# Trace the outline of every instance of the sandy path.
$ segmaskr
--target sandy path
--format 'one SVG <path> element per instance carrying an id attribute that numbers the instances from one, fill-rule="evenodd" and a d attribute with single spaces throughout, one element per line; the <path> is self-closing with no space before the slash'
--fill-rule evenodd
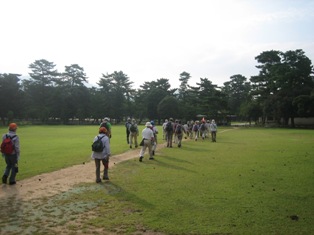
<path id="1" fill-rule="evenodd" d="M 92 160 L 83 164 L 73 166 L 49 173 L 40 174 L 30 178 L 23 180 L 18 180 L 16 185 L 6 185 L 2 184 L 0 192 L 0 198 L 7 197 L 14 194 L 15 196 L 24 200 L 36 199 L 47 196 L 51 196 L 67 191 L 73 187 L 77 184 L 82 183 L 88 183 L 95 182 L 95 164 Z M 110 158 L 109 167 L 109 178 L 110 176 L 110 168 L 119 163 L 126 160 L 137 158 L 139 155 L 140 148 L 135 149 L 131 149 L 124 153 L 118 155 L 114 155 Z M 157 146 L 157 150 L 163 146 L 165 144 L 161 144 Z M 147 150 L 146 155 L 147 157 Z"/>

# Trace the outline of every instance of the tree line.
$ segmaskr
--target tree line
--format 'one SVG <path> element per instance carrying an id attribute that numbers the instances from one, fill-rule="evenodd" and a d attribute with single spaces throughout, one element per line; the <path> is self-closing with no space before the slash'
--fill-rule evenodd
<path id="1" fill-rule="evenodd" d="M 195 120 L 197 114 L 205 115 L 210 118 L 214 118 L 222 124 L 228 123 L 231 118 L 244 121 L 256 122 L 260 119 L 263 124 L 269 117 L 282 125 L 288 125 L 289 120 L 294 127 L 294 117 L 314 117 L 314 89 L 313 68 L 311 60 L 306 56 L 302 49 L 283 52 L 274 50 L 263 52 L 254 58 L 258 63 L 259 74 L 248 78 L 239 74 L 234 75 L 220 87 L 214 84 L 207 78 L 202 78 L 193 86 L 188 84 L 191 76 L 188 72 L 182 72 L 179 76 L 180 86 L 172 89 L 168 78 L 161 78 L 154 81 L 144 82 L 137 90 L 132 87 L 133 83 L 123 71 L 115 71 L 110 74 L 102 74 L 97 83 L 98 87 L 87 87 L 88 79 L 83 68 L 77 64 L 66 66 L 64 72 L 57 71 L 54 63 L 43 59 L 37 60 L 29 65 L 29 78 L 21 79 L 19 74 L 5 73 L 0 75 L 0 117 L 3 125 L 12 120 L 36 121 L 43 124 L 56 123 L 68 124 L 75 119 L 80 123 L 93 122 L 98 123 L 105 116 L 109 117 L 117 123 L 124 121 L 126 117 L 135 117 L 139 122 L 143 120 L 152 119 L 160 123 L 163 119 L 171 117 L 187 120 Z"/>

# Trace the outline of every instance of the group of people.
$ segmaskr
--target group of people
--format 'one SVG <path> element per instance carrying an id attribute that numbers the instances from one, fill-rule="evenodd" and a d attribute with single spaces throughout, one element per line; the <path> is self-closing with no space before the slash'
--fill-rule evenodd
<path id="1" fill-rule="evenodd" d="M 172 144 L 176 143 L 179 148 L 182 146 L 182 141 L 184 134 L 186 138 L 193 138 L 197 141 L 200 136 L 203 140 L 211 134 L 212 142 L 216 142 L 216 138 L 217 126 L 214 119 L 210 122 L 203 119 L 201 122 L 197 121 L 190 121 L 183 125 L 182 125 L 181 120 L 174 120 L 171 118 L 165 121 L 162 126 L 163 134 L 163 139 L 165 139 L 168 147 L 172 148 Z M 18 172 L 18 161 L 20 157 L 20 143 L 18 135 L 16 134 L 17 128 L 17 123 L 10 123 L 8 133 L 4 134 L 2 137 L 1 151 L 6 163 L 6 167 L 2 179 L 2 184 L 7 184 L 9 178 L 9 185 L 13 185 L 16 184 L 16 175 Z M 95 162 L 96 172 L 96 182 L 101 183 L 101 165 L 105 166 L 102 178 L 104 180 L 109 180 L 108 172 L 109 164 L 109 159 L 111 154 L 110 147 L 110 140 L 112 136 L 112 131 L 109 117 L 105 117 L 100 125 L 97 137 L 96 135 L 92 143 L 99 142 L 101 146 L 101 150 L 99 151 L 93 150 L 91 157 Z M 148 149 L 149 159 L 153 161 L 157 145 L 157 137 L 158 131 L 153 120 L 149 122 L 146 122 L 145 127 L 141 132 L 142 138 L 140 144 L 141 147 L 139 155 L 139 161 L 142 162 L 146 149 Z M 133 147 L 138 148 L 138 142 L 139 130 L 135 119 L 128 118 L 126 124 L 125 122 L 127 143 L 132 150 Z"/>
<path id="2" fill-rule="evenodd" d="M 194 135 L 194 140 L 197 141 L 199 137 L 200 138 L 204 139 L 209 137 L 209 135 L 210 133 L 212 142 L 216 142 L 217 126 L 217 125 L 214 119 L 210 122 L 209 120 L 202 119 L 202 121 L 196 121 L 193 123 L 192 121 L 191 124 L 189 126 L 190 132 L 189 136 L 192 140 Z"/>
<path id="3" fill-rule="evenodd" d="M 181 120 L 173 120 L 173 117 L 168 120 L 166 119 L 162 126 L 163 130 L 163 139 L 167 141 L 167 147 L 172 147 L 172 143 L 177 143 L 180 148 L 182 145 L 182 139 L 184 135 L 186 139 L 188 138 L 193 139 L 197 142 L 198 138 L 206 139 L 204 138 L 209 138 L 210 133 L 212 142 L 216 142 L 217 125 L 214 119 L 210 122 L 209 120 L 202 119 L 201 122 L 197 120 L 195 121 L 189 121 L 182 126 Z"/>

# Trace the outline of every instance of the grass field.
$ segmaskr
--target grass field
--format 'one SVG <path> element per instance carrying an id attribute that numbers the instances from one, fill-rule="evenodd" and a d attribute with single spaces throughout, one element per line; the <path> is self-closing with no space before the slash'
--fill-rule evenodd
<path id="1" fill-rule="evenodd" d="M 49 205 L 49 210 L 56 211 L 60 207 L 68 209 L 54 219 L 47 214 L 40 217 L 37 222 L 49 221 L 56 226 L 62 225 L 68 232 L 80 230 L 87 233 L 96 228 L 105 228 L 113 233 L 129 234 L 147 230 L 172 234 L 314 234 L 314 130 L 285 129 L 243 128 L 236 129 L 220 128 L 217 137 L 217 143 L 213 143 L 208 140 L 202 141 L 185 141 L 182 148 L 165 148 L 158 151 L 155 162 L 146 159 L 141 163 L 136 159 L 124 162 L 111 169 L 111 181 L 103 184 L 83 184 L 64 195 L 55 196 L 44 201 L 41 210 Z M 18 133 L 21 137 L 23 154 L 19 179 L 89 160 L 91 142 L 97 131 L 97 127 L 85 127 L 65 126 L 49 127 L 21 127 Z M 112 152 L 116 154 L 127 150 L 124 127 L 114 127 L 112 143 Z M 31 139 L 39 139 L 41 144 L 36 144 Z M 79 223 L 66 223 L 82 218 Z M 49 226 L 39 232 L 49 232 Z M 79 204 L 73 206 L 73 201 Z M 2 161 L 1 167 L 5 168 Z"/>

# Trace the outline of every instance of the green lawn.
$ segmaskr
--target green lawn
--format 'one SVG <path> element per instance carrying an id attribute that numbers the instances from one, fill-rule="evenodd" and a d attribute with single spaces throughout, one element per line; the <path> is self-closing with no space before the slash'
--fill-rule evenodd
<path id="1" fill-rule="evenodd" d="M 158 151 L 154 161 L 149 161 L 146 156 L 141 164 L 137 159 L 123 162 L 110 170 L 110 182 L 99 184 L 92 183 L 79 186 L 66 194 L 66 199 L 60 195 L 48 199 L 54 208 L 67 208 L 65 213 L 52 222 L 57 225 L 70 219 L 74 220 L 86 215 L 79 225 L 64 225 L 66 230 L 89 232 L 96 228 L 105 228 L 115 233 L 126 234 L 145 230 L 162 232 L 168 234 L 314 234 L 314 130 L 286 129 L 247 128 L 233 129 L 219 128 L 216 144 L 208 141 L 185 141 L 182 148 L 165 148 Z M 24 156 L 48 162 L 45 152 L 53 152 L 48 158 L 56 158 L 55 161 L 49 160 L 50 167 L 44 169 L 58 168 L 88 160 L 90 153 L 90 144 L 95 134 L 95 127 L 73 127 L 22 127 L 18 130 L 23 141 L 34 136 L 41 135 L 44 142 L 41 147 L 43 154 L 38 156 L 34 150 L 32 154 L 27 153 L 33 149 L 23 145 Z M 115 127 L 116 139 L 112 139 L 112 152 L 117 153 L 126 150 L 124 127 Z M 82 211 L 77 211 L 70 206 L 73 201 L 80 204 Z M 70 146 L 72 151 L 59 151 L 60 146 Z M 48 214 L 39 220 L 52 221 Z M 38 172 L 44 171 L 35 167 L 31 171 Z M 71 138 L 67 141 L 63 138 L 65 134 Z M 21 173 L 26 170 L 22 165 Z M 29 162 L 25 159 L 25 168 Z M 87 217 L 92 213 L 96 217 Z M 39 167 L 43 164 L 35 163 Z M 24 175 L 31 176 L 30 172 Z"/>

